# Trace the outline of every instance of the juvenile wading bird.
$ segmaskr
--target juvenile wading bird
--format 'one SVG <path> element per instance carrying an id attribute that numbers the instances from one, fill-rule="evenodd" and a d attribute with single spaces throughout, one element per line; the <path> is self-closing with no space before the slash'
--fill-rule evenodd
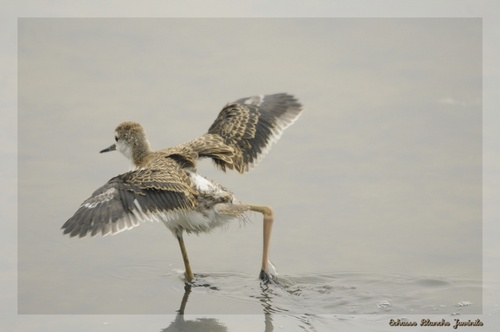
<path id="1" fill-rule="evenodd" d="M 193 276 L 183 238 L 183 232 L 196 234 L 209 231 L 241 217 L 248 211 L 260 212 L 263 216 L 263 251 L 260 278 L 266 282 L 272 278 L 270 273 L 269 252 L 271 232 L 274 217 L 272 207 L 239 202 L 230 191 L 196 173 L 196 163 L 199 158 L 208 157 L 222 170 L 231 169 L 244 173 L 257 164 L 279 138 L 284 130 L 298 118 L 302 110 L 302 106 L 292 95 L 282 94 L 259 96 L 240 99 L 225 106 L 207 132 L 198 138 L 178 146 L 157 151 L 152 150 L 141 125 L 134 122 L 123 122 L 115 129 L 115 139 L 116 143 L 99 152 L 119 151 L 133 163 L 133 170 L 114 177 L 85 200 L 77 211 L 62 227 L 66 235 L 82 237 L 99 233 L 103 235 L 114 234 L 137 226 L 144 221 L 162 221 L 178 240 L 184 262 L 186 280 L 191 283 Z"/>

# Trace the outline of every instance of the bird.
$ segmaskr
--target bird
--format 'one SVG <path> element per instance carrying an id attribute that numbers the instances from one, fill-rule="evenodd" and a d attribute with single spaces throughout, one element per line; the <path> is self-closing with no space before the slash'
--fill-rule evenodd
<path id="1" fill-rule="evenodd" d="M 114 234 L 131 229 L 146 221 L 161 221 L 172 233 L 178 242 L 185 268 L 185 282 L 193 282 L 194 278 L 183 237 L 183 233 L 192 234 L 207 233 L 234 220 L 242 219 L 249 211 L 257 212 L 263 215 L 263 243 L 262 260 L 259 278 L 263 281 L 273 280 L 272 264 L 269 259 L 270 243 L 274 214 L 272 207 L 241 202 L 236 199 L 233 193 L 221 185 L 198 174 L 196 168 L 198 159 L 211 158 L 216 167 L 224 171 L 233 170 L 243 174 L 255 167 L 267 153 L 273 144 L 278 141 L 284 130 L 298 119 L 303 109 L 301 103 L 292 95 L 284 93 L 241 98 L 224 106 L 206 133 L 195 139 L 177 146 L 154 151 L 151 147 L 143 127 L 137 122 L 128 121 L 120 123 L 116 128 L 114 134 L 115 143 L 99 152 L 120 151 L 132 164 L 132 169 L 111 179 L 92 194 L 62 226 L 63 233 L 73 237 L 79 237 Z"/>

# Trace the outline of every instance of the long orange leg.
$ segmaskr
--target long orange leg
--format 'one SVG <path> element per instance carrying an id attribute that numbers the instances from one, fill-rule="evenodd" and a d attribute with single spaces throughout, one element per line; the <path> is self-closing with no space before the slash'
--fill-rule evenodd
<path id="1" fill-rule="evenodd" d="M 272 208 L 268 206 L 248 205 L 247 203 L 248 208 L 252 211 L 258 212 L 263 214 L 263 249 L 261 270 L 260 274 L 260 278 L 264 281 L 269 281 L 271 278 L 269 271 L 269 256 L 271 235 L 274 216 Z"/>
<path id="2" fill-rule="evenodd" d="M 194 278 L 193 272 L 192 272 L 187 253 L 182 235 L 182 231 L 177 234 L 177 237 L 181 251 L 186 271 L 185 270 L 185 275 L 187 282 L 191 282 Z"/>

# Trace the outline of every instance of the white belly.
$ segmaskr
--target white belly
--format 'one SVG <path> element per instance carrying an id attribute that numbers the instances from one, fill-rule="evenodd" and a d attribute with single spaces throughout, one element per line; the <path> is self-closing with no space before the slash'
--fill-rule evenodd
<path id="1" fill-rule="evenodd" d="M 205 232 L 209 232 L 216 228 L 223 226 L 228 222 L 234 219 L 234 216 L 229 216 L 221 215 L 215 212 L 213 208 L 210 210 L 206 210 L 206 213 L 202 213 L 197 211 L 192 211 L 177 213 L 177 216 L 168 220 L 162 220 L 167 227 L 175 234 L 180 231 L 184 230 L 188 233 L 194 233 L 196 234 Z"/>
<path id="2" fill-rule="evenodd" d="M 220 227 L 237 218 L 234 214 L 221 213 L 221 210 L 217 208 L 217 204 L 236 203 L 233 195 L 220 186 L 193 172 L 188 173 L 200 194 L 198 206 L 194 209 L 189 211 L 185 211 L 171 212 L 169 218 L 162 220 L 167 227 L 174 233 L 184 230 L 188 233 L 192 233 L 209 232 L 214 229 Z"/>

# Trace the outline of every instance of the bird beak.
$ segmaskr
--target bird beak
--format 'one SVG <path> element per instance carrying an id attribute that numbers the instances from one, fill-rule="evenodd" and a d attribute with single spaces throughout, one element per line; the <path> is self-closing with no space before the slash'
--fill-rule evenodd
<path id="1" fill-rule="evenodd" d="M 114 144 L 109 147 L 100 151 L 100 153 L 108 152 L 113 151 L 117 150 L 116 149 L 116 144 Z"/>

